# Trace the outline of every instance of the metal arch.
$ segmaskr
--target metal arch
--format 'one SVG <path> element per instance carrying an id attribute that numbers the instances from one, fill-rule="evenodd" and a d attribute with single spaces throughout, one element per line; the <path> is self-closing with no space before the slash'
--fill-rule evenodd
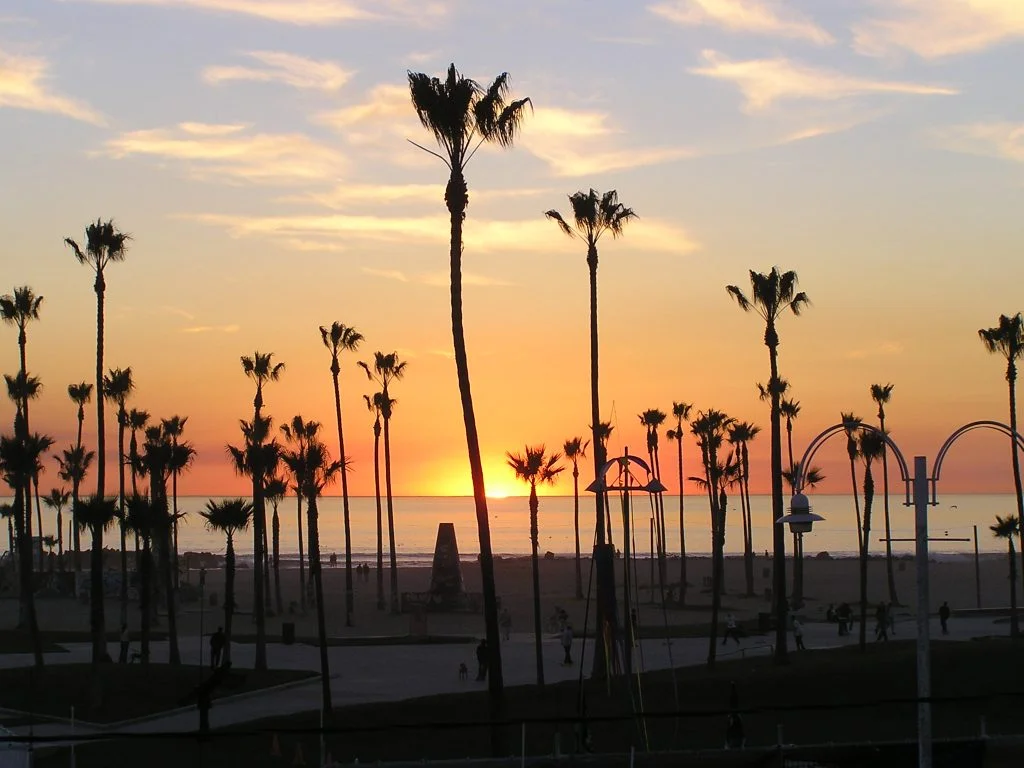
<path id="1" fill-rule="evenodd" d="M 627 448 L 627 453 L 607 460 L 601 469 L 600 477 L 604 483 L 604 490 L 608 491 L 615 490 L 642 490 L 640 485 L 633 486 L 628 480 L 636 478 L 630 470 L 630 465 L 635 464 L 640 467 L 650 476 L 651 470 L 648 464 L 640 457 L 629 454 Z M 614 483 L 607 482 L 608 471 L 617 466 L 620 470 L 619 474 Z M 625 484 L 621 484 L 623 475 L 627 476 Z"/>
<path id="2" fill-rule="evenodd" d="M 988 420 L 979 420 L 964 425 L 955 430 L 946 440 L 937 453 L 932 468 L 930 480 L 932 492 L 932 504 L 937 503 L 937 482 L 940 478 L 941 469 L 947 453 L 954 443 L 965 434 L 976 429 L 991 429 L 1015 439 L 1017 448 L 1024 450 L 1024 437 L 1019 433 L 1015 433 L 1010 426 L 998 421 Z"/>
<path id="3" fill-rule="evenodd" d="M 800 461 L 797 475 L 794 479 L 794 488 L 798 493 L 803 491 L 804 474 L 814 456 L 824 443 L 839 433 L 845 433 L 847 427 L 843 424 L 839 423 L 826 428 L 813 439 L 805 451 Z M 897 445 L 889 436 L 873 425 L 860 423 L 857 428 L 864 431 L 877 433 L 891 450 L 899 467 L 901 479 L 905 485 L 906 506 L 911 506 L 912 477 L 905 458 Z"/>

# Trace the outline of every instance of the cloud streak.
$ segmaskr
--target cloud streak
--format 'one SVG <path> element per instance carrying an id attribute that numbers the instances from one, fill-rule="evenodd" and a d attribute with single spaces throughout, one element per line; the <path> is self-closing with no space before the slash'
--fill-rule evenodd
<path id="1" fill-rule="evenodd" d="M 936 132 L 941 145 L 948 150 L 1024 163 L 1024 123 L 1016 123 L 997 121 L 961 125 Z"/>
<path id="2" fill-rule="evenodd" d="M 244 54 L 263 65 L 262 67 L 240 66 L 211 66 L 202 71 L 204 81 L 213 85 L 239 81 L 247 81 L 284 84 L 295 88 L 318 90 L 330 92 L 339 90 L 349 81 L 353 73 L 332 61 L 312 59 L 284 52 L 268 51 L 254 51 Z"/>
<path id="3" fill-rule="evenodd" d="M 50 89 L 48 81 L 50 65 L 45 58 L 11 53 L 0 49 L 0 108 L 4 107 L 59 115 L 96 125 L 103 125 L 105 121 L 101 114 L 83 102 L 60 94 Z"/>
<path id="4" fill-rule="evenodd" d="M 766 0 L 675 0 L 648 6 L 649 11 L 669 21 L 684 26 L 714 26 L 730 32 L 769 36 L 802 40 L 819 45 L 829 45 L 835 42 L 834 36 L 798 12 L 783 8 L 780 4 Z"/>

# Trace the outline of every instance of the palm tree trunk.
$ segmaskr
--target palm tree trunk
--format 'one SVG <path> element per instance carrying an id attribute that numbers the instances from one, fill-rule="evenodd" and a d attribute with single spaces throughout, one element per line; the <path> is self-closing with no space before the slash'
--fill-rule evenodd
<path id="1" fill-rule="evenodd" d="M 715 663 L 717 651 L 717 637 L 721 599 L 720 582 L 724 574 L 719 562 L 719 557 L 721 517 L 718 507 L 717 501 L 713 501 L 711 510 L 712 526 L 712 596 L 711 625 L 709 635 L 708 657 L 706 662 L 708 667 L 712 667 Z M 705 473 L 708 480 L 712 498 L 715 498 L 710 471 Z"/>
<path id="2" fill-rule="evenodd" d="M 687 573 L 687 562 L 685 538 L 685 508 L 683 448 L 683 439 L 682 422 L 680 418 L 677 423 L 678 457 L 678 477 L 680 548 L 680 590 L 679 601 L 680 605 L 685 605 L 688 586 Z"/>
<path id="3" fill-rule="evenodd" d="M 579 472 L 577 463 L 574 456 L 573 465 L 574 503 L 575 565 L 576 599 L 583 599 L 582 573 L 581 564 L 581 555 L 579 525 L 579 491 L 578 484 Z"/>
<path id="4" fill-rule="evenodd" d="M 531 482 L 530 501 L 530 530 L 532 557 L 533 606 L 535 630 L 535 656 L 537 684 L 542 687 L 545 685 L 543 663 L 541 614 L 540 595 L 539 556 L 539 526 L 538 522 L 539 504 L 537 496 L 535 482 Z"/>
<path id="5" fill-rule="evenodd" d="M 1011 608 L 1010 623 L 1011 637 L 1015 638 L 1019 637 L 1019 621 L 1017 612 L 1016 565 L 1016 557 L 1011 533 L 1008 539 L 1009 569 L 1010 595 L 1010 604 Z"/>
<path id="6" fill-rule="evenodd" d="M 885 531 L 887 580 L 889 600 L 893 605 L 899 605 L 895 581 L 892 548 L 889 503 L 889 491 L 887 461 L 888 445 L 883 442 L 882 453 L 884 508 L 884 519 Z M 881 433 L 885 435 L 885 420 L 884 411 L 880 404 L 879 416 Z"/>
<path id="7" fill-rule="evenodd" d="M 480 448 L 471 390 L 463 320 L 461 263 L 463 242 L 462 232 L 468 198 L 468 190 L 460 169 L 454 169 L 447 185 L 445 197 L 450 214 L 450 289 L 453 343 L 461 403 L 463 412 L 479 539 L 481 579 L 484 602 L 484 616 L 489 657 L 488 674 L 492 719 L 500 719 L 504 716 L 503 693 L 503 680 L 497 599 L 487 501 Z M 599 512 L 601 494 L 597 494 Z M 601 453 L 599 447 L 594 454 Z"/>
<path id="8" fill-rule="evenodd" d="M 303 528 L 302 527 L 302 493 L 297 491 L 296 493 L 297 503 L 297 527 L 298 537 L 300 592 L 300 608 L 303 615 L 306 610 L 306 577 L 304 559 Z"/>
<path id="9" fill-rule="evenodd" d="M 43 541 L 43 528 L 40 499 L 38 487 L 38 475 L 34 474 L 32 480 L 32 488 L 34 492 L 37 525 L 38 531 L 38 545 L 40 568 L 40 573 L 45 570 L 44 564 L 46 563 Z"/>
<path id="10" fill-rule="evenodd" d="M 318 514 L 317 499 L 315 494 L 311 494 L 307 505 L 308 527 L 310 534 L 310 572 L 314 583 L 320 656 L 322 692 L 322 709 L 325 714 L 330 714 L 332 707 L 325 613 L 324 597 L 318 527 Z"/>
<path id="11" fill-rule="evenodd" d="M 143 665 L 148 665 L 150 660 L 151 619 L 152 611 L 151 605 L 152 577 L 153 562 L 150 541 L 151 532 L 143 537 L 140 580 L 141 641 L 141 660 Z"/>
<path id="12" fill-rule="evenodd" d="M 105 494 L 105 472 L 106 466 L 104 416 L 103 376 L 104 336 L 104 313 L 105 283 L 102 269 L 97 269 L 94 287 L 97 298 L 97 347 L 95 388 L 97 409 L 97 487 L 96 496 L 102 499 Z"/>
<path id="13" fill-rule="evenodd" d="M 256 626 L 256 644 L 254 666 L 256 670 L 262 671 L 267 669 L 266 643 L 266 616 L 264 602 L 263 563 L 263 544 L 265 520 L 265 502 L 263 490 L 263 468 L 257 458 L 252 473 L 254 537 L 253 567 L 254 593 L 253 609 Z M 258 419 L 258 413 L 254 419 L 254 424 Z"/>
<path id="14" fill-rule="evenodd" d="M 338 369 L 332 366 L 332 373 L 339 444 L 339 459 L 341 463 L 341 479 L 343 506 L 343 516 L 345 543 L 345 597 L 346 615 L 345 626 L 349 627 L 353 625 L 354 601 L 354 592 L 351 551 L 351 531 L 347 468 L 343 430 Z"/>
<path id="15" fill-rule="evenodd" d="M 125 510 L 124 434 L 124 413 L 122 407 L 118 413 L 119 494 L 119 505 L 120 517 L 119 521 L 120 537 L 120 562 L 121 574 L 120 597 L 120 622 L 122 626 L 126 625 L 128 620 L 128 570 Z"/>
<path id="16" fill-rule="evenodd" d="M 271 547 L 268 538 L 268 526 L 264 523 L 263 536 L 263 570 L 264 592 L 264 604 L 265 610 L 268 615 L 273 615 L 273 593 L 271 587 Z"/>
<path id="17" fill-rule="evenodd" d="M 861 651 L 866 650 L 867 602 L 867 584 L 871 510 L 874 493 L 874 483 L 870 465 L 865 469 L 864 488 L 864 510 L 863 533 L 861 542 L 859 583 L 860 595 L 860 621 L 859 640 Z"/>
<path id="18" fill-rule="evenodd" d="M 56 515 L 56 524 L 58 555 L 58 561 L 59 569 L 62 573 L 65 569 L 63 542 L 64 540 L 63 533 L 63 522 L 62 509 L 58 505 Z"/>
<path id="19" fill-rule="evenodd" d="M 235 590 L 236 558 L 233 545 L 233 536 L 228 532 L 225 561 L 225 592 L 224 615 L 224 625 L 225 641 L 223 650 L 222 663 L 228 666 L 231 662 L 231 649 L 233 622 L 233 617 L 235 610 Z"/>
<path id="20" fill-rule="evenodd" d="M 273 507 L 272 524 L 273 571 L 276 608 L 279 615 L 283 614 L 283 609 L 280 579 L 280 521 L 276 502 Z"/>
<path id="21" fill-rule="evenodd" d="M 180 583 L 178 536 L 178 525 L 179 521 L 177 503 L 177 482 L 178 472 L 175 468 L 172 472 L 172 548 L 171 546 L 172 557 L 171 561 L 173 576 L 173 586 L 176 591 L 179 587 Z M 264 541 L 265 539 L 265 524 L 264 526 Z M 175 448 L 177 446 L 175 437 Z"/>
<path id="22" fill-rule="evenodd" d="M 749 597 L 754 597 L 754 562 L 752 538 L 751 511 L 747 489 L 749 485 L 749 480 L 747 476 L 748 466 L 743 466 L 743 476 L 741 480 L 740 494 L 742 523 L 744 531 L 744 569 L 746 593 Z"/>
<path id="23" fill-rule="evenodd" d="M 774 658 L 777 663 L 785 663 L 788 657 L 787 611 L 785 568 L 785 536 L 783 526 L 774 524 L 784 514 L 780 396 L 776 383 L 778 379 L 778 339 L 773 322 L 770 321 L 766 329 L 765 342 L 769 349 L 771 398 L 771 414 L 770 429 L 771 435 L 772 511 L 771 526 L 773 534 L 774 560 L 774 583 L 773 587 L 776 612 L 775 654 Z"/>
<path id="24" fill-rule="evenodd" d="M 1022 491 L 1022 483 L 1018 448 L 1017 443 L 1017 419 L 1015 385 L 1017 373 L 1014 361 L 1010 359 L 1008 363 L 1007 373 L 1006 377 L 1008 382 L 1009 394 L 1012 464 L 1018 519 L 1024 526 L 1024 491 Z M 1024 545 L 1021 549 L 1022 577 L 1024 579 Z"/>
<path id="25" fill-rule="evenodd" d="M 72 481 L 72 507 L 73 529 L 74 569 L 76 574 L 81 573 L 81 550 L 80 529 L 77 518 L 77 510 L 80 494 L 80 480 L 76 479 Z M 78 415 L 78 425 L 76 447 L 76 452 L 81 451 L 82 445 L 82 437 L 84 421 L 84 409 L 80 407 Z"/>
<path id="26" fill-rule="evenodd" d="M 386 606 L 384 594 L 383 545 L 382 500 L 380 478 L 380 429 L 379 424 L 375 422 L 374 437 L 374 473 L 376 508 L 376 539 L 377 545 L 376 570 L 377 604 L 378 610 L 383 610 Z"/>
<path id="27" fill-rule="evenodd" d="M 92 638 L 92 661 L 94 665 L 100 664 L 106 661 L 107 657 L 104 606 L 103 553 L 103 528 L 98 525 L 91 525 L 92 543 L 90 562 L 91 587 L 90 604 L 90 622 Z"/>
<path id="28" fill-rule="evenodd" d="M 18 481 L 16 491 L 14 518 L 18 536 L 18 557 L 21 603 L 24 613 L 25 624 L 28 630 L 32 648 L 34 665 L 38 668 L 42 668 L 44 664 L 42 652 L 42 644 L 34 596 L 34 581 L 32 565 L 33 552 L 25 523 L 30 514 L 26 491 Z"/>
<path id="29" fill-rule="evenodd" d="M 390 609 L 392 614 L 398 614 L 401 610 L 398 591 L 398 579 L 395 534 L 391 473 L 390 439 L 389 428 L 390 418 L 386 415 L 383 421 L 384 443 L 384 461 L 389 547 L 390 561 Z M 389 397 L 386 386 L 384 392 L 385 401 Z"/>
<path id="30" fill-rule="evenodd" d="M 163 532 L 165 538 L 164 545 L 161 549 L 163 575 L 165 584 L 165 594 L 167 617 L 167 626 L 169 646 L 169 665 L 180 665 L 181 661 L 177 635 L 176 614 L 176 594 L 172 569 L 172 543 L 171 526 L 167 526 Z M 166 510 L 166 497 L 164 497 L 164 510 Z"/>

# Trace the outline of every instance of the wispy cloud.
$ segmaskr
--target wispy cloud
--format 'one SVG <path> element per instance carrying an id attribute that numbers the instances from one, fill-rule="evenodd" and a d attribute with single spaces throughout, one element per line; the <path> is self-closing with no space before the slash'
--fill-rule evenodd
<path id="1" fill-rule="evenodd" d="M 373 276 L 405 283 L 409 282 L 408 276 L 402 271 L 395 269 L 380 269 L 368 267 L 362 267 L 360 272 Z"/>
<path id="2" fill-rule="evenodd" d="M 4 107 L 56 114 L 97 125 L 105 123 L 103 116 L 84 102 L 61 95 L 49 87 L 49 62 L 41 57 L 11 53 L 0 49 L 0 108 Z"/>
<path id="3" fill-rule="evenodd" d="M 803 40 L 819 45 L 828 45 L 835 42 L 834 36 L 797 11 L 786 8 L 780 3 L 769 0 L 675 0 L 648 6 L 650 11 L 672 22 L 686 26 L 715 26 L 731 32 L 765 35 Z"/>
<path id="4" fill-rule="evenodd" d="M 882 16 L 857 23 L 853 26 L 854 48 L 864 55 L 881 56 L 908 51 L 927 59 L 980 51 L 996 45 L 1024 38 L 1024 4 L 1018 0 L 891 0 L 879 5 Z"/>
<path id="5" fill-rule="evenodd" d="M 334 91 L 338 90 L 349 81 L 353 73 L 334 61 L 312 59 L 284 52 L 266 51 L 252 51 L 244 55 L 261 63 L 263 67 L 241 66 L 212 66 L 203 70 L 203 79 L 212 85 L 235 81 L 247 81 L 281 83 L 295 88 Z"/>
<path id="6" fill-rule="evenodd" d="M 450 274 L 446 272 L 440 272 L 420 273 L 412 275 L 396 269 L 378 269 L 364 266 L 361 270 L 364 274 L 404 283 L 418 283 L 433 287 L 448 287 L 450 283 Z M 510 286 L 514 284 L 500 279 L 467 272 L 462 272 L 463 285 L 480 286 Z"/>
<path id="7" fill-rule="evenodd" d="M 111 5 L 127 5 L 181 8 L 212 12 L 244 15 L 271 21 L 304 26 L 327 26 L 356 22 L 379 21 L 398 21 L 406 23 L 424 23 L 446 15 L 449 10 L 448 3 L 436 0 L 419 2 L 412 0 L 69 0 L 73 2 L 86 2 Z"/>
<path id="8" fill-rule="evenodd" d="M 228 324 L 226 325 L 213 325 L 193 326 L 181 328 L 181 332 L 190 334 L 211 333 L 235 333 L 240 330 L 240 326 L 236 324 Z"/>
<path id="9" fill-rule="evenodd" d="M 940 130 L 936 132 L 940 145 L 949 150 L 1009 160 L 1024 164 L 1024 123 L 998 122 L 988 122 L 956 126 Z"/>
<path id="10" fill-rule="evenodd" d="M 746 100 L 745 109 L 752 112 L 763 110 L 778 102 L 794 100 L 818 100 L 833 101 L 860 95 L 873 94 L 952 95 L 959 91 L 948 87 L 907 82 L 879 80 L 854 76 L 827 69 L 811 67 L 783 57 L 737 61 L 731 60 L 714 51 L 704 51 L 702 55 L 706 64 L 690 69 L 691 73 L 731 82 L 738 87 Z"/>
<path id="11" fill-rule="evenodd" d="M 258 183 L 294 183 L 337 179 L 346 165 L 345 158 L 336 150 L 301 134 L 271 134 L 249 133 L 245 126 L 195 123 L 181 123 L 176 128 L 131 131 L 109 140 L 105 146 L 105 153 L 116 158 L 141 156 L 182 162 L 193 176 L 204 180 L 243 181 Z"/>
<path id="12" fill-rule="evenodd" d="M 297 203 L 311 203 L 333 210 L 347 210 L 391 204 L 414 203 L 426 203 L 437 204 L 443 200 L 444 184 L 380 184 L 346 183 L 324 192 L 312 192 L 281 198 L 282 202 Z M 477 201 L 530 197 L 552 193 L 550 188 L 531 188 L 472 189 L 472 200 Z"/>

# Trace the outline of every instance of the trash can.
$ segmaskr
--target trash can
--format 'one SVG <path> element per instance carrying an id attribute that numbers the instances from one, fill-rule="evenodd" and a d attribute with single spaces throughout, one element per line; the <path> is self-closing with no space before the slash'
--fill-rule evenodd
<path id="1" fill-rule="evenodd" d="M 295 623 L 291 622 L 284 622 L 282 625 L 282 642 L 286 645 L 292 645 L 295 641 Z"/>

